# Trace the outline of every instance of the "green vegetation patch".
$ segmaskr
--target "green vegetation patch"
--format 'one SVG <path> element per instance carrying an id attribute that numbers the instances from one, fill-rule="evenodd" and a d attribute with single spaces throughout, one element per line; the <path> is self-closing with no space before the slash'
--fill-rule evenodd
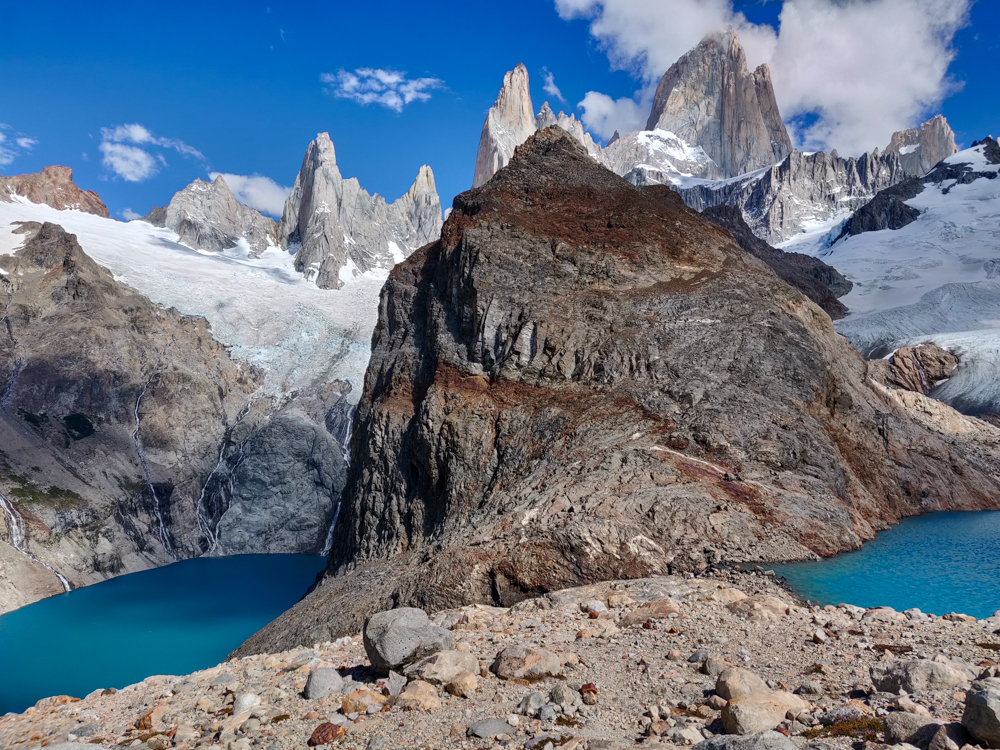
<path id="1" fill-rule="evenodd" d="M 22 486 L 12 489 L 10 495 L 27 504 L 43 505 L 57 509 L 71 509 L 84 504 L 84 499 L 76 493 L 53 485 L 44 489 L 30 485 L 26 482 L 21 482 Z"/>

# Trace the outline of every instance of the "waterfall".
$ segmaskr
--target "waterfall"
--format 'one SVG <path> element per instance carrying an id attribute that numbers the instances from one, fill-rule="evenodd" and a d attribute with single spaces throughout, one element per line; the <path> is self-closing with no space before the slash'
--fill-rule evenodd
<path id="1" fill-rule="evenodd" d="M 35 562 L 40 564 L 52 573 L 60 582 L 67 593 L 71 590 L 71 586 L 67 579 L 59 572 L 30 553 L 25 547 L 26 535 L 23 517 L 14 505 L 4 495 L 0 493 L 0 504 L 8 531 L 8 543 L 18 551 Z"/>

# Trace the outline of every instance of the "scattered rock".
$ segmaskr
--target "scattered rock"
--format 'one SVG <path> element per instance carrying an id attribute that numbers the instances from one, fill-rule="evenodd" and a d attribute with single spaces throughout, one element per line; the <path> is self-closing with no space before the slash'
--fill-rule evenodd
<path id="1" fill-rule="evenodd" d="M 953 688 L 968 680 L 965 673 L 948 665 L 926 659 L 915 659 L 913 660 L 889 660 L 873 664 L 870 669 L 872 681 L 876 688 L 883 692 L 898 693 L 902 691 L 909 693 L 932 690 L 945 690 Z"/>
<path id="2" fill-rule="evenodd" d="M 716 693 L 727 701 L 741 696 L 753 694 L 766 694 L 769 690 L 764 680 L 749 670 L 737 667 L 730 667 L 722 672 L 718 677 L 715 688 Z"/>
<path id="3" fill-rule="evenodd" d="M 679 614 L 681 606 L 679 602 L 674 599 L 667 597 L 645 603 L 630 612 L 623 614 L 619 621 L 622 626 L 627 627 L 640 624 L 655 619 L 667 619 L 671 614 L 675 615 Z"/>
<path id="4" fill-rule="evenodd" d="M 390 697 L 393 698 L 397 697 L 404 688 L 407 682 L 407 678 L 404 676 L 394 671 L 390 670 L 386 683 L 386 688 Z"/>
<path id="5" fill-rule="evenodd" d="M 307 680 L 304 692 L 305 697 L 310 700 L 317 700 L 341 693 L 344 685 L 344 680 L 336 669 L 329 667 L 319 667 L 311 671 Z"/>
<path id="6" fill-rule="evenodd" d="M 445 650 L 436 653 L 419 661 L 407 668 L 406 674 L 409 679 L 418 679 L 437 685 L 447 684 L 458 674 L 462 672 L 475 673 L 479 671 L 479 662 L 477 658 L 467 651 L 452 650 Z"/>
<path id="7" fill-rule="evenodd" d="M 934 719 L 907 712 L 891 712 L 883 720 L 886 742 L 892 744 L 904 742 L 916 745 L 919 741 L 918 736 L 925 727 L 935 724 Z"/>
<path id="8" fill-rule="evenodd" d="M 346 730 L 342 727 L 332 723 L 327 722 L 320 725 L 314 730 L 307 743 L 310 747 L 314 747 L 333 744 L 346 736 Z"/>
<path id="9" fill-rule="evenodd" d="M 785 719 L 786 713 L 790 710 L 800 710 L 806 708 L 806 703 L 791 693 L 778 691 L 766 693 L 755 693 L 741 696 L 730 700 L 722 711 L 722 722 L 727 732 L 731 734 L 746 735 L 753 734 L 775 728 Z"/>
<path id="10" fill-rule="evenodd" d="M 416 680 L 409 683 L 396 700 L 396 705 L 408 710 L 430 710 L 438 708 L 442 705 L 434 686 L 425 681 Z"/>
<path id="11" fill-rule="evenodd" d="M 341 706 L 342 712 L 346 715 L 355 713 L 362 714 L 367 713 L 371 708 L 379 709 L 387 703 L 387 698 L 366 688 L 359 688 L 343 698 Z"/>
<path id="12" fill-rule="evenodd" d="M 261 700 L 260 696 L 252 693 L 237 693 L 234 699 L 233 708 L 233 715 L 238 715 L 247 712 L 261 704 Z"/>
<path id="13" fill-rule="evenodd" d="M 362 634 L 368 659 L 377 674 L 388 675 L 390 670 L 398 670 L 436 652 L 451 649 L 455 642 L 451 632 L 432 623 L 423 610 L 412 607 L 402 607 L 373 615 L 366 621 Z"/>
<path id="14" fill-rule="evenodd" d="M 711 677 L 717 677 L 723 673 L 729 666 L 728 662 L 721 658 L 715 657 L 710 657 L 701 664 L 700 672 Z"/>
<path id="15" fill-rule="evenodd" d="M 967 694 L 962 724 L 977 742 L 987 747 L 1000 748 L 1000 679 L 991 678 L 974 682 Z"/>
<path id="16" fill-rule="evenodd" d="M 502 719 L 496 718 L 490 718 L 474 722 L 468 727 L 467 734 L 471 737 L 477 737 L 483 739 L 489 739 L 501 735 L 512 735 L 516 733 L 515 729 Z"/>
<path id="17" fill-rule="evenodd" d="M 505 648 L 497 656 L 489 670 L 502 679 L 533 679 L 560 675 L 563 671 L 564 660 L 555 654 L 547 651 L 518 645 L 513 645 Z"/>
<path id="18" fill-rule="evenodd" d="M 457 697 L 469 698 L 474 694 L 479 685 L 479 679 L 475 674 L 468 672 L 459 672 L 448 682 L 445 689 L 448 693 Z"/>
<path id="19" fill-rule="evenodd" d="M 745 736 L 724 735 L 710 738 L 696 745 L 697 750 L 797 750 L 797 746 L 785 735 L 772 731 L 765 731 Z"/>

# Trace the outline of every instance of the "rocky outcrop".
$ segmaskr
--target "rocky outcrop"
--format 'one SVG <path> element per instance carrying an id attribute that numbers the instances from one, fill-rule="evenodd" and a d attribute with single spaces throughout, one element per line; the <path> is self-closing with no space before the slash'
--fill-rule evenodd
<path id="1" fill-rule="evenodd" d="M 751 73 L 747 67 L 746 56 L 737 34 L 730 28 L 725 32 L 706 37 L 699 45 L 679 59 L 664 75 L 658 84 L 646 130 L 663 130 L 671 132 L 690 145 L 702 147 L 727 178 L 745 174 L 780 162 L 792 152 L 791 142 L 778 110 L 768 68 L 764 64 Z"/>
<path id="2" fill-rule="evenodd" d="M 888 385 L 923 394 L 928 395 L 936 384 L 949 378 L 958 366 L 959 360 L 956 355 L 933 344 L 924 344 L 916 347 L 903 347 L 894 352 L 888 359 L 876 361 L 876 377 Z"/>
<path id="3" fill-rule="evenodd" d="M 72 168 L 59 166 L 47 166 L 41 172 L 7 177 L 0 176 L 0 201 L 9 201 L 12 196 L 20 196 L 32 202 L 47 205 L 60 210 L 76 210 L 104 217 L 109 217 L 108 209 L 96 193 L 82 190 L 72 181 Z"/>
<path id="4" fill-rule="evenodd" d="M 864 232 L 900 229 L 919 219 L 920 211 L 905 203 L 920 194 L 924 188 L 923 181 L 918 178 L 911 177 L 876 194 L 874 198 L 856 211 L 846 223 L 837 240 L 847 236 L 855 236 Z"/>
<path id="5" fill-rule="evenodd" d="M 791 252 L 787 253 L 772 247 L 755 236 L 752 232 L 738 209 L 728 206 L 716 206 L 703 212 L 703 217 L 712 223 L 729 231 L 739 246 L 765 263 L 782 279 L 808 297 L 835 320 L 845 316 L 848 309 L 836 299 L 849 293 L 853 285 L 835 269 L 818 259 L 803 254 Z"/>
<path id="6" fill-rule="evenodd" d="M 843 159 L 836 153 L 817 152 L 812 154 L 793 152 L 781 163 L 740 180 L 725 181 L 677 188 L 687 205 L 701 211 L 709 207 L 725 204 L 739 208 L 754 234 L 770 244 L 779 244 L 794 238 L 807 225 L 831 220 L 841 215 L 845 220 L 856 210 L 869 202 L 876 193 L 907 178 L 896 154 L 880 154 L 876 151 L 858 158 Z"/>
<path id="7" fill-rule="evenodd" d="M 144 220 L 154 225 L 171 229 L 177 233 L 180 242 L 194 249 L 218 252 L 236 247 L 243 241 L 248 247 L 250 257 L 257 257 L 270 247 L 278 247 L 276 223 L 251 207 L 239 204 L 220 174 L 213 182 L 198 179 L 174 195 L 169 204 L 162 208 L 154 207 Z"/>
<path id="8" fill-rule="evenodd" d="M 481 135 L 472 188 L 480 187 L 508 163 L 517 147 L 538 130 L 557 126 L 570 134 L 585 147 L 594 158 L 601 160 L 602 149 L 583 128 L 583 124 L 571 114 L 567 115 L 561 110 L 557 116 L 546 101 L 537 114 L 533 115 L 528 73 L 522 62 L 506 74 L 496 101 L 488 112 Z"/>
<path id="9" fill-rule="evenodd" d="M 894 133 L 884 152 L 899 154 L 900 162 L 906 174 L 915 177 L 922 177 L 932 170 L 937 164 L 957 152 L 954 132 L 943 115 L 937 115 L 921 125 L 919 129 L 912 128 Z"/>
<path id="10" fill-rule="evenodd" d="M 370 194 L 362 188 L 356 178 L 343 179 L 337 164 L 334 146 L 327 133 L 320 133 L 308 148 L 278 226 L 278 236 L 283 246 L 295 252 L 295 267 L 323 288 L 338 288 L 355 275 L 375 269 L 388 269 L 419 247 L 438 238 L 441 225 L 441 206 L 430 167 L 422 166 L 413 185 L 405 195 L 390 204 L 378 194 Z"/>
<path id="11" fill-rule="evenodd" d="M 536 129 L 536 120 L 531 100 L 528 73 L 523 63 L 519 63 L 513 70 L 506 73 L 497 99 L 488 112 L 482 131 L 476 159 L 473 188 L 481 186 L 508 163 L 516 147 L 525 141 Z M 539 114 L 539 119 L 546 120 L 544 112 Z M 552 115 L 551 109 L 547 115 Z"/>
<path id="12" fill-rule="evenodd" d="M 277 398 L 262 395 L 263 371 L 233 359 L 203 319 L 163 309 L 120 282 L 83 252 L 74 236 L 49 223 L 22 225 L 26 244 L 13 255 L 0 256 L 0 502 L 4 509 L 2 537 L 20 563 L 0 580 L 0 612 L 59 590 L 58 574 L 75 587 L 194 556 L 246 552 L 320 552 L 323 548 L 346 471 L 340 446 L 324 425 L 347 391 L 331 386 L 326 392 Z"/>
<path id="13" fill-rule="evenodd" d="M 996 508 L 1000 483 L 994 461 L 968 455 L 919 422 L 880 385 L 869 382 L 867 363 L 834 331 L 829 317 L 721 231 L 690 210 L 667 187 L 637 188 L 596 164 L 572 137 L 552 128 L 536 134 L 486 186 L 458 196 L 440 239 L 393 269 L 383 294 L 365 387 L 354 423 L 351 472 L 334 536 L 327 576 L 304 600 L 248 643 L 242 653 L 294 642 L 311 643 L 358 629 L 367 615 L 390 606 L 440 607 L 476 601 L 505 605 L 574 583 L 692 569 L 719 559 L 764 560 L 797 558 L 852 549 L 900 516 L 938 508 Z"/>

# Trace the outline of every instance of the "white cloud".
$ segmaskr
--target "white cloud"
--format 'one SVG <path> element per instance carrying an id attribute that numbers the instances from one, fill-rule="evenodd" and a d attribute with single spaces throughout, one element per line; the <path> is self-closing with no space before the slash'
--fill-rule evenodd
<path id="1" fill-rule="evenodd" d="M 159 170 L 157 162 L 166 167 L 167 162 L 162 153 L 151 154 L 150 147 L 170 148 L 185 156 L 190 156 L 204 161 L 205 157 L 199 151 L 180 140 L 156 136 L 141 124 L 133 123 L 109 128 L 102 128 L 102 142 L 98 145 L 104 156 L 102 161 L 105 166 L 119 176 L 128 181 L 138 182 L 155 175 Z"/>
<path id="2" fill-rule="evenodd" d="M 99 148 L 103 154 L 103 165 L 125 180 L 132 182 L 138 182 L 153 176 L 159 171 L 153 156 L 146 151 L 135 146 L 108 141 L 99 144 Z"/>
<path id="3" fill-rule="evenodd" d="M 947 71 L 954 54 L 951 42 L 956 31 L 966 23 L 971 0 L 785 0 L 780 16 L 780 32 L 769 26 L 750 24 L 742 14 L 734 12 L 731 0 L 553 0 L 562 18 L 590 18 L 590 33 L 599 41 L 615 67 L 631 71 L 642 87 L 636 98 L 643 99 L 670 65 L 707 35 L 732 25 L 741 36 L 751 68 L 766 61 L 771 69 L 779 106 L 786 119 L 806 118 L 813 123 L 797 134 L 800 147 L 838 149 L 843 153 L 859 154 L 876 146 L 884 147 L 893 131 L 911 126 L 934 109 L 953 88 Z"/>
<path id="4" fill-rule="evenodd" d="M 406 105 L 416 101 L 425 101 L 431 98 L 430 91 L 442 87 L 445 83 L 440 79 L 429 77 L 413 79 L 407 79 L 405 72 L 374 68 L 360 68 L 353 71 L 341 70 L 334 74 L 327 73 L 321 74 L 320 79 L 325 85 L 325 91 L 335 97 L 348 99 L 364 105 L 377 104 L 400 113 Z"/>
<path id="5" fill-rule="evenodd" d="M 7 146 L 5 146 L 6 138 L 3 133 L 0 133 L 0 166 L 5 166 L 11 163 L 15 157 L 14 151 Z"/>
<path id="6" fill-rule="evenodd" d="M 209 174 L 213 181 L 221 174 L 237 201 L 254 208 L 264 214 L 279 218 L 283 212 L 285 200 L 291 191 L 289 187 L 281 186 L 270 178 L 257 174 L 248 176 L 225 173 L 213 172 Z"/>
<path id="7" fill-rule="evenodd" d="M 22 150 L 31 151 L 38 142 L 36 139 L 28 137 L 19 137 L 15 139 L 17 144 Z"/>
<path id="8" fill-rule="evenodd" d="M 617 130 L 621 135 L 645 128 L 648 111 L 651 105 L 649 100 L 639 103 L 629 97 L 616 100 L 602 93 L 592 91 L 587 93 L 579 105 L 584 111 L 581 119 L 589 132 L 594 133 L 604 140 L 608 140 Z"/>
<path id="9" fill-rule="evenodd" d="M 141 214 L 134 212 L 131 208 L 127 207 L 122 209 L 120 213 L 121 217 L 126 221 L 130 221 L 143 218 Z"/>
<path id="10" fill-rule="evenodd" d="M 34 146 L 39 142 L 35 139 L 21 134 L 16 134 L 13 140 L 8 139 L 4 133 L 0 132 L 0 166 L 5 166 L 10 164 L 23 152 L 30 152 Z M 8 129 L 11 127 L 4 123 L 0 123 L 0 129 Z"/>
<path id="11" fill-rule="evenodd" d="M 543 67 L 542 71 L 544 80 L 543 91 L 561 102 L 565 104 L 567 101 L 566 99 L 554 81 L 554 74 Z"/>

